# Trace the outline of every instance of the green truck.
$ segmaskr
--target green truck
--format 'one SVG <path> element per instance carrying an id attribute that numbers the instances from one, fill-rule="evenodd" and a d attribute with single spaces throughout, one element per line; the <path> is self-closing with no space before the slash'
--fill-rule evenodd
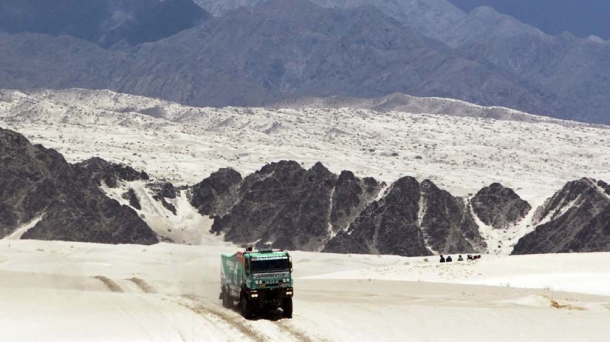
<path id="1" fill-rule="evenodd" d="M 260 250 L 256 252 L 249 249 L 232 254 L 221 254 L 221 289 L 220 298 L 223 302 L 223 307 L 232 308 L 237 301 L 245 319 L 250 319 L 264 311 L 282 309 L 283 317 L 291 318 L 293 311 L 293 296 L 292 259 L 288 252 L 280 250 Z"/>

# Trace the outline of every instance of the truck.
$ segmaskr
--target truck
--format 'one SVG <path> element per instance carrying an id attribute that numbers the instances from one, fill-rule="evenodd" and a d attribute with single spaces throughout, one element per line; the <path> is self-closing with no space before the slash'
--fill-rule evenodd
<path id="1" fill-rule="evenodd" d="M 233 254 L 221 254 L 221 290 L 219 298 L 225 308 L 233 308 L 237 302 L 244 318 L 249 319 L 264 312 L 281 308 L 283 317 L 292 319 L 293 309 L 293 298 L 292 259 L 288 251 L 278 250 L 263 250 L 253 251 L 251 247 L 243 251 L 239 251 Z"/>

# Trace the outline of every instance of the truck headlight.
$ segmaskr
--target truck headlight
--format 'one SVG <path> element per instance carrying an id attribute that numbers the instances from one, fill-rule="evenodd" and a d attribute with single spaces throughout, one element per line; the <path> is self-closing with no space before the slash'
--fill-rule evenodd
<path id="1" fill-rule="evenodd" d="M 258 296 L 258 294 L 256 293 L 252 293 L 251 296 L 253 298 L 257 298 Z"/>
<path id="2" fill-rule="evenodd" d="M 286 295 L 292 295 L 293 293 L 293 291 L 291 290 L 287 290 L 286 293 Z"/>

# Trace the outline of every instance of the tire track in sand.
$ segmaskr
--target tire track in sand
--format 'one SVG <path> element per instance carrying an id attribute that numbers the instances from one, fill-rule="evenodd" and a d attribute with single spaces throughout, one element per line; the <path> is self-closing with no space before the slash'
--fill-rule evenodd
<path id="1" fill-rule="evenodd" d="M 295 340 L 300 341 L 312 342 L 315 341 L 327 341 L 323 339 L 312 339 L 312 337 L 297 329 L 289 324 L 288 322 L 280 320 L 281 321 L 275 321 L 276 325 L 280 327 L 282 331 L 286 332 L 294 338 Z"/>
<path id="2" fill-rule="evenodd" d="M 205 315 L 213 315 L 230 326 L 236 329 L 245 336 L 248 337 L 257 342 L 264 342 L 269 340 L 269 338 L 257 331 L 252 327 L 246 324 L 245 320 L 240 316 L 231 316 L 228 312 L 208 306 L 203 305 L 204 301 L 200 297 L 189 295 L 183 297 L 187 299 L 191 302 L 189 303 L 180 303 L 180 305 L 207 319 Z M 216 322 L 209 321 L 213 324 Z M 221 329 L 224 327 L 218 327 Z"/>
<path id="3" fill-rule="evenodd" d="M 194 307 L 187 307 L 195 312 L 200 313 L 211 314 L 218 317 L 227 323 L 236 328 L 245 335 L 253 337 L 257 341 L 267 341 L 273 338 L 256 330 L 257 329 L 250 324 L 240 315 L 234 315 L 235 311 L 219 307 L 217 308 L 210 305 L 204 305 L 204 301 L 202 298 L 195 296 L 188 295 L 184 297 L 192 301 Z M 281 332 L 289 336 L 296 341 L 303 342 L 326 341 L 325 339 L 316 338 L 314 339 L 308 334 L 296 328 L 287 321 L 279 318 L 274 317 L 270 319 L 261 318 L 261 320 L 267 321 L 279 328 Z M 201 310 L 202 312 L 196 311 Z"/>
<path id="4" fill-rule="evenodd" d="M 145 281 L 141 279 L 136 277 L 134 277 L 127 279 L 127 280 L 133 283 L 141 289 L 144 293 L 149 294 L 156 294 L 157 292 L 155 288 L 150 285 Z"/>
<path id="5" fill-rule="evenodd" d="M 124 291 L 117 283 L 107 277 L 98 275 L 99 276 L 92 277 L 102 282 L 110 291 L 118 293 L 123 293 Z"/>

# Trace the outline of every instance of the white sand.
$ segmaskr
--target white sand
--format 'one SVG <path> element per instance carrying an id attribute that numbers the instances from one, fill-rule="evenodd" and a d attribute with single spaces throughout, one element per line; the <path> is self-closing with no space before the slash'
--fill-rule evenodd
<path id="1" fill-rule="evenodd" d="M 279 319 L 278 313 L 253 321 L 246 321 L 235 311 L 222 308 L 219 299 L 219 253 L 233 251 L 232 247 L 161 245 L 151 246 L 114 246 L 60 242 L 20 241 L 0 241 L 0 332 L 6 341 L 82 341 L 368 341 L 372 340 L 467 341 L 605 341 L 610 329 L 610 297 L 581 294 L 575 292 L 607 293 L 597 280 L 608 279 L 610 254 L 559 255 L 485 258 L 477 262 L 440 265 L 433 259 L 348 255 L 295 252 L 295 314 L 292 320 Z M 494 287 L 466 284 L 475 281 L 499 285 Z M 568 289 L 574 293 L 555 292 L 548 290 Z M 543 288 L 539 289 L 519 289 L 519 285 Z"/>

